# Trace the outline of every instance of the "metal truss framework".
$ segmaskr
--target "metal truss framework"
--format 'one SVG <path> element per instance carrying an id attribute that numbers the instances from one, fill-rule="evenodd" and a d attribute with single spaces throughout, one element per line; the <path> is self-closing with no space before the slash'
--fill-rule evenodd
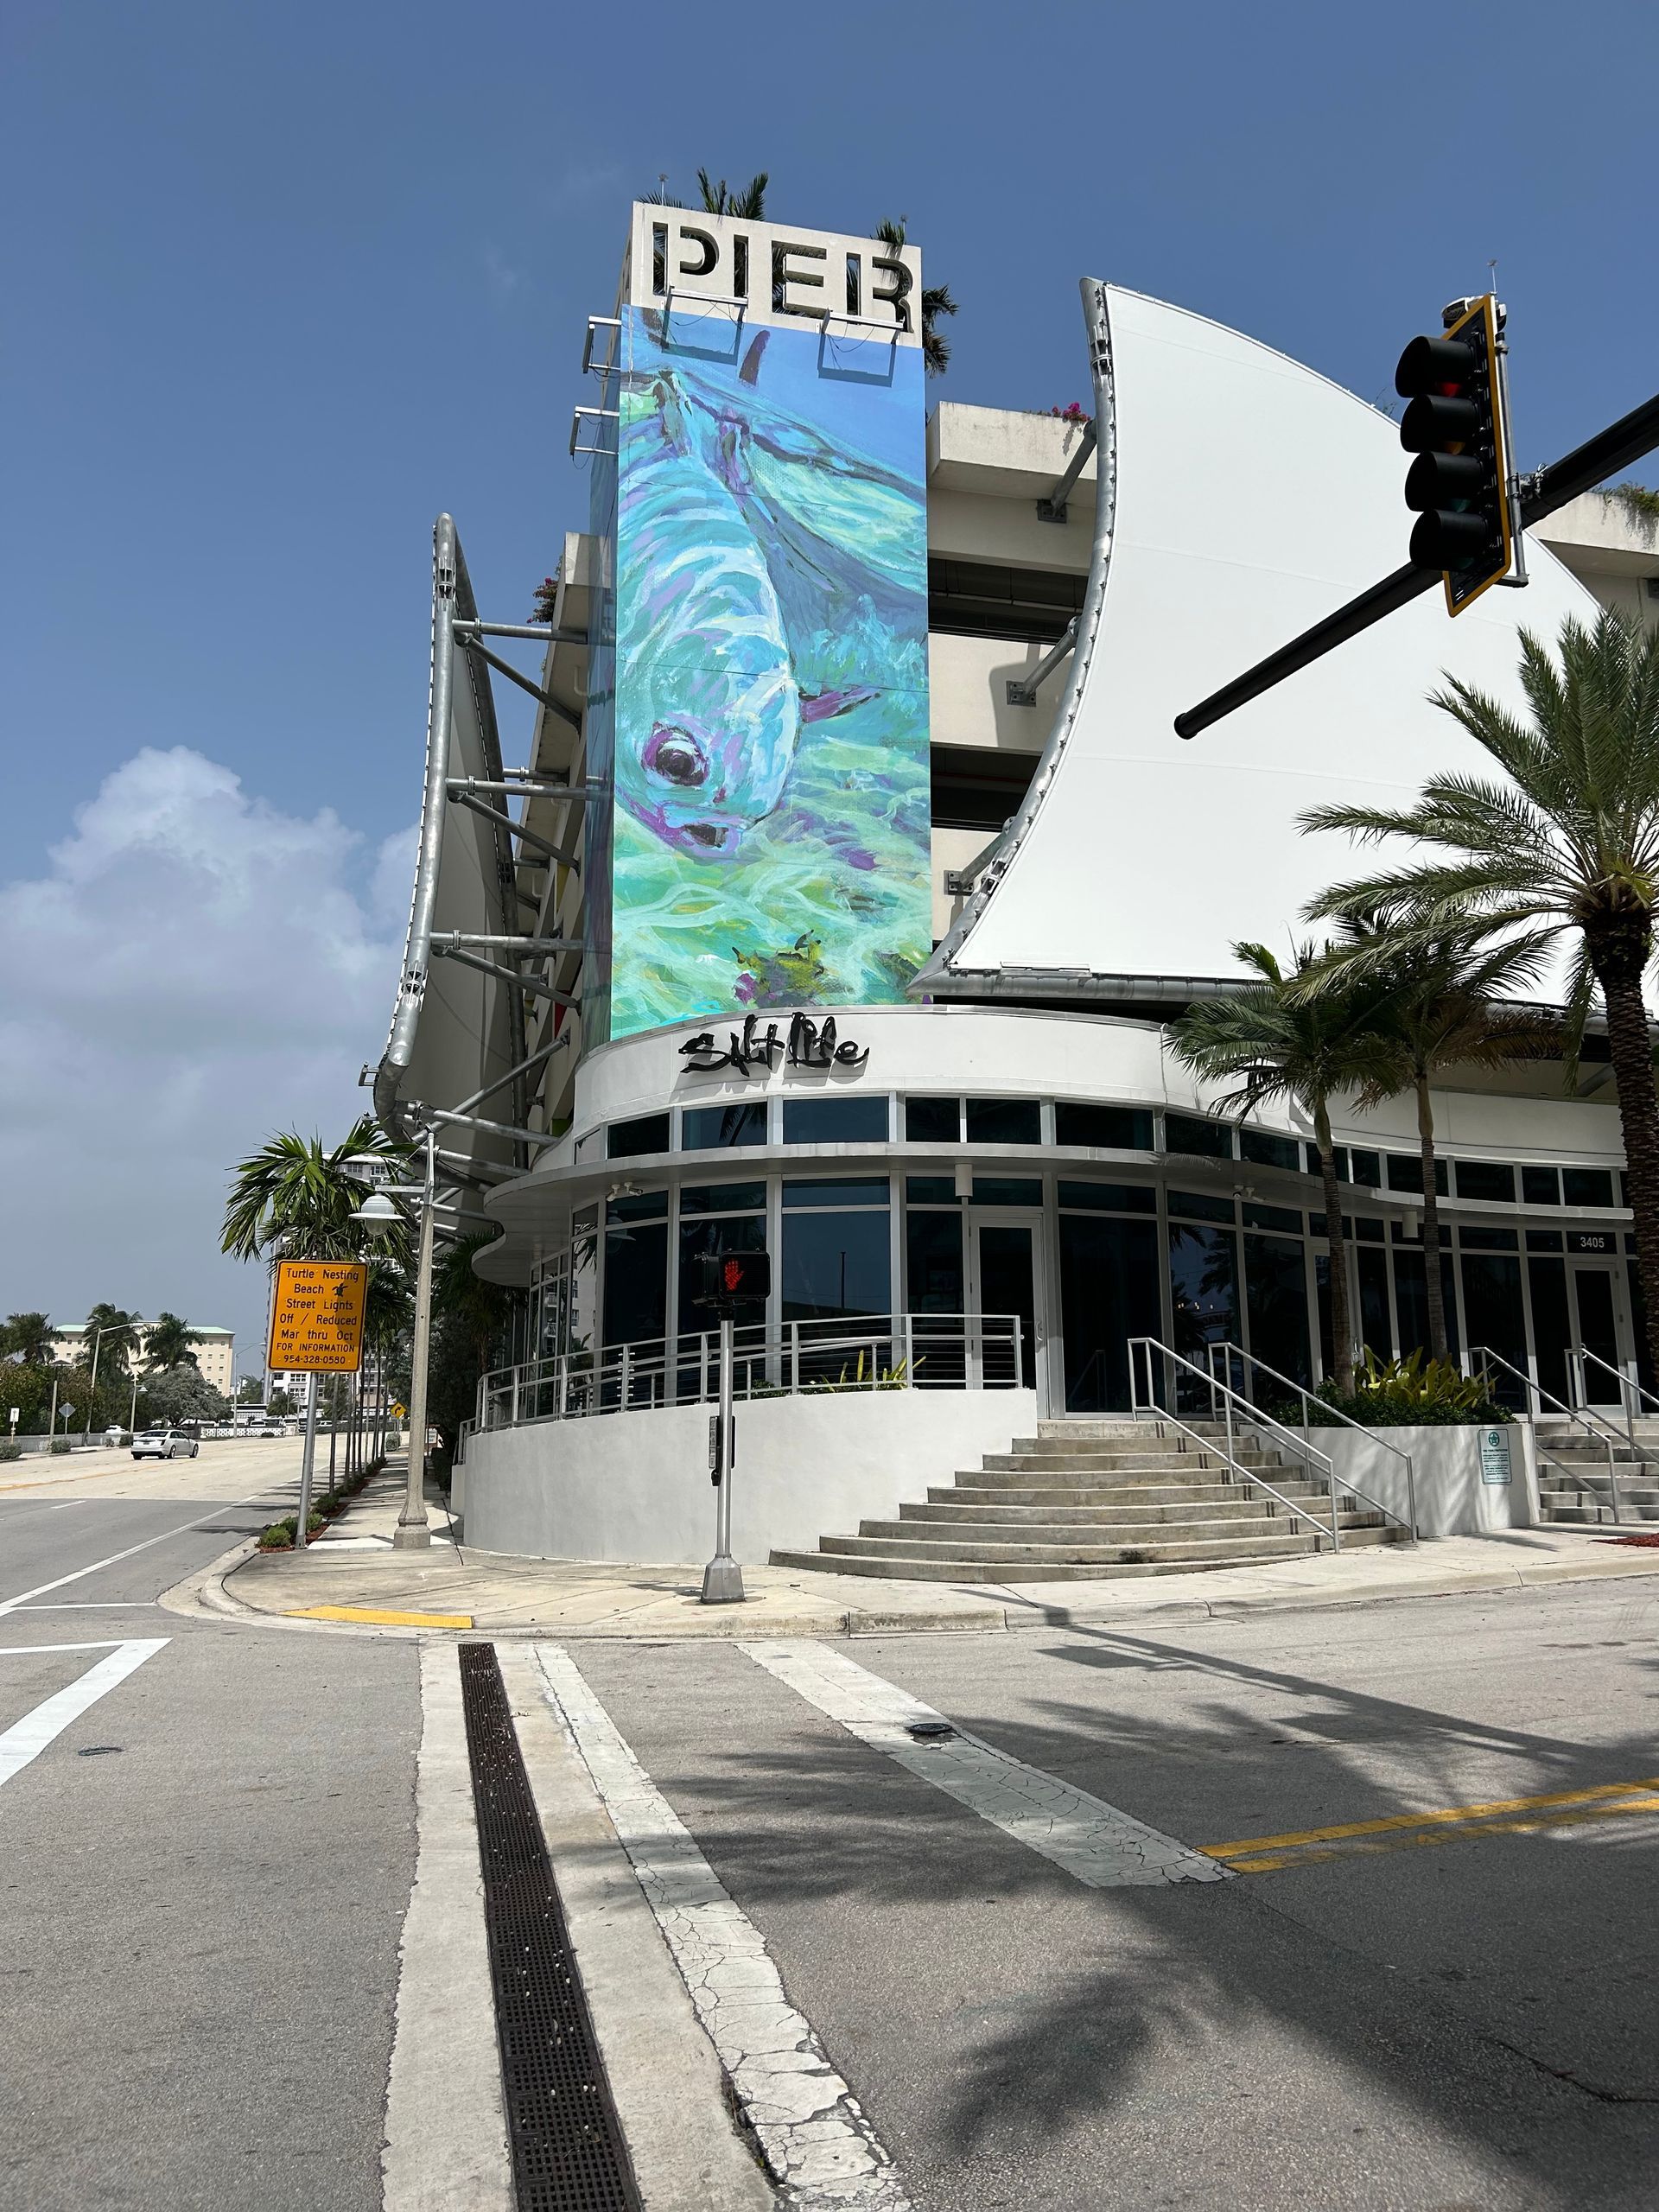
<path id="1" fill-rule="evenodd" d="M 445 514 L 435 524 L 433 606 L 424 798 L 405 957 L 386 1048 L 372 1076 L 376 1114 L 391 1135 L 404 1141 L 429 1127 L 505 1142 L 511 1161 L 478 1157 L 471 1150 L 441 1150 L 440 1226 L 461 1236 L 465 1224 L 495 1225 L 476 1205 L 475 1195 L 528 1168 L 551 1134 L 531 1126 L 533 1106 L 554 1057 L 573 1042 L 565 1018 L 580 1009 L 582 940 L 560 910 L 561 871 L 581 871 L 586 807 L 599 793 L 578 775 L 503 766 L 491 681 L 492 671 L 535 698 L 540 709 L 532 753 L 539 751 L 548 716 L 582 739 L 582 716 L 486 645 L 485 639 L 585 646 L 587 630 L 562 625 L 494 623 L 480 619 L 453 519 Z M 460 963 L 505 987 L 510 1066 L 467 1096 L 415 1098 L 406 1089 L 435 960 Z M 496 925 L 481 931 L 438 927 L 438 890 L 447 823 L 459 807 L 486 824 L 486 900 Z M 486 772 L 481 776 L 451 772 L 458 683 L 465 683 Z M 533 1040 L 528 1033 L 538 1002 L 562 1023 L 558 1034 Z M 550 834 L 525 819 L 533 804 L 563 808 Z M 505 1091 L 506 1118 L 487 1118 L 477 1109 Z M 566 970 L 556 984 L 546 971 L 557 963 Z M 525 908 L 537 918 L 524 927 Z"/>

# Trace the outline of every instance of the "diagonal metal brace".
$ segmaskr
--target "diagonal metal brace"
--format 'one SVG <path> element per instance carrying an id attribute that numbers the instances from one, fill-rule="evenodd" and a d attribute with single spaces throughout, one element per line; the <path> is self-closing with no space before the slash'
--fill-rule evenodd
<path id="1" fill-rule="evenodd" d="M 578 996 L 557 989 L 536 977 L 526 976 L 461 949 L 435 941 L 431 948 L 434 955 L 454 961 L 536 995 L 544 997 L 568 1007 L 580 1004 Z"/>
<path id="2" fill-rule="evenodd" d="M 457 640 L 468 653 L 477 657 L 564 721 L 580 734 L 582 721 L 578 715 L 537 683 L 482 644 L 476 636 L 458 634 Z"/>
<path id="3" fill-rule="evenodd" d="M 1039 499 L 1035 504 L 1039 519 L 1063 524 L 1068 520 L 1067 505 L 1069 495 L 1096 445 L 1097 435 L 1096 424 L 1091 421 L 1086 426 L 1077 448 L 1065 471 L 1046 499 Z"/>
<path id="4" fill-rule="evenodd" d="M 562 847 L 482 800 L 462 785 L 451 781 L 446 787 L 450 802 L 467 808 L 503 828 L 527 845 L 575 868 L 580 864 L 574 849 Z"/>
<path id="5" fill-rule="evenodd" d="M 1038 690 L 1071 650 L 1075 643 L 1078 626 L 1077 618 L 1074 617 L 1048 652 L 1020 678 L 1007 678 L 1006 688 L 1007 704 L 1028 707 L 1036 704 Z"/>

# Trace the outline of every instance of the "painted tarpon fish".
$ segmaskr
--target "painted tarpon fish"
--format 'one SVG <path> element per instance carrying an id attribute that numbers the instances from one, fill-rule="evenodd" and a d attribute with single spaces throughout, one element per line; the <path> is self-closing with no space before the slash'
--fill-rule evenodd
<path id="1" fill-rule="evenodd" d="M 625 424 L 620 493 L 627 569 L 619 580 L 617 660 L 626 678 L 619 690 L 616 770 L 618 795 L 638 819 L 675 849 L 709 861 L 734 859 L 748 830 L 781 802 L 803 725 L 846 711 L 875 695 L 868 685 L 803 694 L 795 677 L 783 607 L 748 510 L 747 425 L 741 413 L 689 397 L 677 372 L 664 369 L 650 380 L 650 404 Z"/>

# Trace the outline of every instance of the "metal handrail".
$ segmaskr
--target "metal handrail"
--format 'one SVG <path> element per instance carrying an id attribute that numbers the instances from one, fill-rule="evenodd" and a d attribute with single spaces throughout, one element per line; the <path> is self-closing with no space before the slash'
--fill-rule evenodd
<path id="1" fill-rule="evenodd" d="M 1607 1454 L 1610 1497 L 1614 1524 L 1622 1522 L 1614 1456 L 1617 1432 L 1606 1424 L 1570 1407 L 1545 1389 L 1531 1376 L 1486 1346 L 1469 1347 L 1465 1371 L 1472 1374 L 1475 1361 L 1495 1364 L 1522 1385 L 1522 1389 L 1538 1399 L 1541 1409 L 1545 1401 L 1602 1445 Z M 1537 1416 L 1529 1413 L 1536 1452 L 1562 1474 L 1570 1477 L 1573 1471 L 1548 1452 L 1537 1435 Z"/>
<path id="2" fill-rule="evenodd" d="M 1018 1315 L 885 1313 L 766 1326 L 764 1322 L 739 1325 L 734 1335 L 739 1399 L 857 1389 L 930 1388 L 971 1389 L 1020 1387 L 1025 1352 L 1023 1325 Z M 719 1332 L 707 1329 L 572 1353 L 549 1355 L 489 1372 L 478 1383 L 475 1429 L 713 1401 L 718 1395 Z"/>
<path id="3" fill-rule="evenodd" d="M 1586 1347 L 1579 1346 L 1569 1354 L 1570 1362 L 1578 1364 L 1581 1398 L 1588 1410 L 1588 1392 L 1584 1384 L 1581 1363 L 1587 1360 L 1614 1376 L 1620 1386 L 1620 1403 L 1625 1415 L 1627 1435 L 1633 1450 L 1639 1448 L 1634 1432 L 1634 1421 L 1640 1410 L 1639 1401 L 1645 1398 L 1659 1410 L 1659 1396 L 1642 1385 L 1637 1377 L 1630 1376 L 1622 1369 Z M 1638 1402 L 1632 1404 L 1626 1393 L 1632 1393 Z"/>
<path id="4" fill-rule="evenodd" d="M 1224 1339 L 1209 1347 L 1211 1362 L 1216 1351 L 1224 1351 L 1297 1392 L 1302 1402 L 1303 1435 L 1308 1427 L 1307 1409 L 1309 1402 L 1319 1402 L 1329 1421 L 1343 1424 L 1370 1438 L 1373 1443 L 1405 1463 L 1408 1510 L 1408 1519 L 1413 1544 L 1420 1541 L 1414 1498 L 1414 1467 L 1412 1455 L 1390 1443 L 1365 1425 L 1344 1413 L 1257 1357 Z M 1355 1492 L 1378 1510 L 1388 1513 L 1389 1510 L 1357 1488 Z M 1389 1518 L 1400 1518 L 1390 1513 Z"/>
<path id="5" fill-rule="evenodd" d="M 1128 1338 L 1131 1418 L 1145 1413 L 1179 1429 L 1203 1452 L 1217 1452 L 1236 1478 L 1262 1489 L 1294 1516 L 1306 1520 L 1322 1535 L 1330 1535 L 1333 1552 L 1341 1548 L 1334 1462 L 1266 1414 L 1193 1363 L 1151 1336 Z M 1249 1426 L 1271 1428 L 1308 1460 L 1320 1462 L 1325 1471 L 1330 1506 L 1330 1527 L 1263 1479 L 1259 1471 L 1244 1468 L 1236 1456 L 1233 1419 L 1234 1402 L 1244 1408 Z M 1185 1369 L 1211 1389 L 1212 1408 L 1215 1392 L 1219 1389 L 1225 1402 L 1227 1442 L 1225 1450 L 1218 1452 L 1216 1440 L 1204 1438 L 1171 1410 L 1159 1405 L 1153 1391 L 1152 1355 L 1154 1351 L 1173 1364 Z M 1143 1349 L 1147 1354 L 1148 1395 L 1144 1405 L 1140 1399 L 1136 1353 Z"/>

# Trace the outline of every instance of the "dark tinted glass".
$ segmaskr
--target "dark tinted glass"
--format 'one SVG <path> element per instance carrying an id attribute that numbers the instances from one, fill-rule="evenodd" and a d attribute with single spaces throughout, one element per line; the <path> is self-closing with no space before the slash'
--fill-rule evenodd
<path id="1" fill-rule="evenodd" d="M 1526 1233 L 1526 1247 L 1529 1252 L 1560 1253 L 1564 1248 L 1562 1232 L 1546 1230 L 1529 1230 Z"/>
<path id="2" fill-rule="evenodd" d="M 1507 1164 L 1460 1160 L 1456 1163 L 1457 1192 L 1459 1198 L 1486 1202 L 1515 1203 L 1515 1169 Z"/>
<path id="3" fill-rule="evenodd" d="M 906 1196 L 909 1204 L 925 1205 L 954 1205 L 957 1203 L 954 1179 L 949 1176 L 912 1176 L 906 1179 Z"/>
<path id="4" fill-rule="evenodd" d="M 1388 1264 L 1385 1251 L 1367 1249 L 1357 1254 L 1357 1268 L 1360 1295 L 1362 1342 L 1384 1360 L 1392 1356 L 1392 1338 L 1388 1286 Z"/>
<path id="5" fill-rule="evenodd" d="M 664 1332 L 666 1312 L 667 1224 L 659 1222 L 607 1230 L 605 1237 L 603 1299 L 603 1340 L 607 1345 L 660 1338 Z"/>
<path id="6" fill-rule="evenodd" d="M 1521 1278 L 1521 1261 L 1514 1257 L 1466 1254 L 1462 1260 L 1465 1314 L 1471 1346 L 1488 1349 L 1525 1373 L 1527 1350 Z M 1527 1395 L 1520 1383 L 1500 1368 L 1491 1370 L 1493 1395 L 1503 1403 L 1518 1407 Z"/>
<path id="7" fill-rule="evenodd" d="M 1127 1408 L 1129 1400 L 1127 1339 L 1135 1335 L 1161 1335 L 1156 1225 L 1153 1223 L 1062 1215 L 1058 1226 L 1059 1254 L 1067 1408 L 1081 1412 Z"/>
<path id="8" fill-rule="evenodd" d="M 911 1141 L 956 1143 L 960 1140 L 960 1102 L 955 1097 L 909 1097 L 905 1102 L 905 1136 Z"/>
<path id="9" fill-rule="evenodd" d="M 1394 1254 L 1395 1286 L 1399 1331 L 1399 1349 L 1402 1357 L 1421 1347 L 1428 1354 L 1428 1334 L 1425 1253 L 1396 1249 Z M 1452 1263 L 1449 1254 L 1440 1254 L 1446 1325 L 1449 1351 L 1454 1358 L 1458 1356 L 1459 1337 Z"/>
<path id="10" fill-rule="evenodd" d="M 1332 1147 L 1332 1159 L 1334 1170 L 1338 1181 L 1349 1181 L 1351 1176 L 1351 1156 L 1346 1147 Z M 1317 1147 L 1312 1144 L 1304 1146 L 1306 1172 L 1318 1178 L 1323 1172 Z"/>
<path id="11" fill-rule="evenodd" d="M 783 1224 L 782 1319 L 786 1322 L 830 1319 L 842 1315 L 886 1313 L 891 1309 L 888 1216 L 884 1212 L 797 1215 L 787 1217 Z"/>
<path id="12" fill-rule="evenodd" d="M 697 1303 L 696 1295 L 702 1283 L 696 1262 L 700 1255 L 761 1251 L 766 1248 L 765 1217 L 757 1214 L 721 1219 L 682 1222 L 679 1232 L 679 1325 L 682 1339 L 689 1333 L 715 1331 L 719 1317 Z M 734 1317 L 740 1325 L 764 1321 L 765 1300 L 757 1299 L 738 1302 Z"/>
<path id="13" fill-rule="evenodd" d="M 766 1104 L 763 1098 L 724 1105 L 684 1109 L 682 1117 L 682 1139 L 683 1149 L 699 1149 L 764 1145 L 766 1141 Z"/>
<path id="14" fill-rule="evenodd" d="M 1347 1226 L 1351 1234 L 1357 1241 L 1376 1243 L 1385 1242 L 1384 1224 L 1382 1221 L 1367 1217 L 1357 1217 L 1348 1222 Z"/>
<path id="15" fill-rule="evenodd" d="M 1155 1213 L 1157 1192 L 1150 1187 L 1109 1183 L 1063 1181 L 1058 1184 L 1058 1203 L 1060 1207 L 1112 1212 Z"/>
<path id="16" fill-rule="evenodd" d="M 1421 1193 L 1423 1188 L 1421 1155 L 1389 1155 L 1385 1158 L 1388 1187 L 1392 1190 Z M 1442 1158 L 1437 1158 L 1435 1163 L 1435 1185 L 1437 1194 L 1443 1196 L 1449 1194 L 1448 1163 Z"/>
<path id="17" fill-rule="evenodd" d="M 1209 1196 L 1172 1190 L 1168 1193 L 1167 1202 L 1171 1212 L 1204 1220 L 1231 1224 L 1236 1217 L 1233 1201 Z"/>
<path id="18" fill-rule="evenodd" d="M 1240 1343 L 1236 1269 L 1236 1238 L 1230 1233 L 1216 1229 L 1171 1224 L 1168 1234 L 1176 1351 L 1202 1363 L 1206 1345 L 1224 1339 Z M 1177 1382 L 1177 1406 L 1186 1402 L 1186 1387 Z"/>
<path id="19" fill-rule="evenodd" d="M 681 1215 L 750 1211 L 764 1211 L 766 1201 L 765 1182 L 756 1181 L 700 1186 L 683 1185 L 680 1195 Z"/>
<path id="20" fill-rule="evenodd" d="M 972 1185 L 973 1202 L 976 1205 L 1011 1206 L 1041 1209 L 1043 1187 L 1039 1179 L 1008 1177 L 976 1178 Z"/>
<path id="21" fill-rule="evenodd" d="M 1351 1178 L 1356 1184 L 1370 1188 L 1380 1188 L 1382 1182 L 1382 1156 L 1375 1151 L 1355 1148 L 1351 1152 Z"/>
<path id="22" fill-rule="evenodd" d="M 1058 1145 L 1111 1149 L 1149 1151 L 1154 1148 L 1153 1116 L 1147 1109 L 1059 1102 L 1055 1106 L 1056 1141 Z"/>
<path id="23" fill-rule="evenodd" d="M 1459 1243 L 1464 1250 L 1514 1252 L 1518 1249 L 1518 1233 L 1513 1230 L 1465 1226 L 1459 1230 Z"/>
<path id="24" fill-rule="evenodd" d="M 1560 1258 L 1532 1258 L 1528 1263 L 1537 1378 L 1541 1388 L 1564 1402 L 1568 1385 L 1567 1353 L 1571 1341 L 1571 1324 L 1567 1303 L 1565 1266 Z"/>
<path id="25" fill-rule="evenodd" d="M 1561 1202 L 1558 1168 L 1549 1166 L 1523 1166 L 1521 1170 L 1522 1191 L 1524 1202 L 1533 1205 L 1559 1205 Z"/>
<path id="26" fill-rule="evenodd" d="M 885 1096 L 874 1096 L 786 1098 L 784 1104 L 784 1143 L 842 1143 L 885 1141 L 888 1135 L 888 1104 Z"/>
<path id="27" fill-rule="evenodd" d="M 667 1195 L 665 1192 L 639 1193 L 607 1200 L 606 1212 L 607 1223 L 620 1224 L 664 1217 L 667 1211 Z"/>
<path id="28" fill-rule="evenodd" d="M 1308 1305 L 1303 1243 L 1299 1240 L 1250 1234 L 1243 1238 L 1246 1296 L 1252 1351 L 1262 1360 L 1294 1381 L 1306 1383 L 1312 1381 L 1309 1357 Z"/>
<path id="29" fill-rule="evenodd" d="M 1611 1208 L 1614 1203 L 1611 1171 L 1600 1169 L 1562 1168 L 1562 1186 L 1565 1203 L 1569 1206 Z"/>
<path id="30" fill-rule="evenodd" d="M 1199 1156 L 1232 1158 L 1232 1126 L 1218 1120 L 1167 1112 L 1165 1116 L 1166 1149 Z"/>
<path id="31" fill-rule="evenodd" d="M 1303 1217 L 1299 1211 L 1248 1203 L 1243 1209 L 1245 1226 L 1299 1236 L 1303 1229 Z"/>
<path id="32" fill-rule="evenodd" d="M 1040 1107 L 1036 1100 L 1013 1099 L 1006 1100 L 969 1098 L 966 1103 L 966 1128 L 969 1140 L 982 1143 L 1038 1144 L 1040 1141 Z"/>
<path id="33" fill-rule="evenodd" d="M 1294 1172 L 1300 1167 L 1299 1147 L 1296 1140 L 1245 1127 L 1240 1129 L 1240 1155 L 1243 1160 L 1257 1164 L 1276 1166 Z"/>
<path id="34" fill-rule="evenodd" d="M 609 1125 L 607 1133 L 607 1152 L 609 1158 L 635 1157 L 666 1152 L 671 1148 L 670 1116 L 666 1111 Z"/>
<path id="35" fill-rule="evenodd" d="M 823 1207 L 887 1207 L 889 1203 L 889 1185 L 887 1179 L 842 1177 L 785 1180 L 783 1188 L 783 1205 L 785 1211 Z"/>
<path id="36" fill-rule="evenodd" d="M 965 1311 L 963 1223 L 960 1213 L 918 1212 L 906 1217 L 907 1306 L 912 1313 L 961 1313 Z"/>

